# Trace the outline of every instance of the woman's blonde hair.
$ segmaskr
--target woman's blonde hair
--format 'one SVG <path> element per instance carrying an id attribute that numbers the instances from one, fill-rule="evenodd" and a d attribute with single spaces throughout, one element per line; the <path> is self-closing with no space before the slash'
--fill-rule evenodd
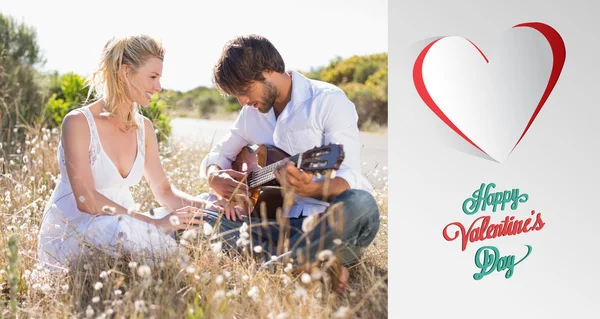
<path id="1" fill-rule="evenodd" d="M 95 98 L 104 100 L 105 106 L 105 110 L 109 115 L 117 118 L 123 121 L 125 125 L 124 131 L 127 132 L 137 130 L 139 126 L 135 119 L 135 113 L 139 111 L 138 106 L 134 101 L 132 107 L 119 107 L 119 105 L 133 100 L 130 92 L 127 88 L 126 84 L 131 84 L 131 87 L 138 89 L 135 83 L 130 83 L 126 75 L 121 77 L 120 72 L 125 64 L 132 68 L 134 72 L 150 58 L 154 57 L 164 60 L 165 49 L 160 42 L 146 35 L 135 35 L 119 38 L 114 37 L 108 41 L 104 47 L 98 67 L 92 76 L 86 79 L 86 84 L 90 86 L 89 96 L 95 92 Z"/>

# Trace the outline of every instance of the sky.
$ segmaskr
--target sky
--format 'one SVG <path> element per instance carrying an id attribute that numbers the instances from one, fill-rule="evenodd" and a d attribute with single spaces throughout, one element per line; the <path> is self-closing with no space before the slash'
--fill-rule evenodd
<path id="1" fill-rule="evenodd" d="M 103 46 L 112 37 L 140 33 L 148 34 L 162 41 L 166 49 L 162 81 L 163 88 L 185 91 L 201 86 L 212 86 L 211 76 L 213 67 L 227 41 L 239 35 L 255 33 L 266 37 L 274 44 L 284 59 L 287 69 L 308 71 L 313 67 L 325 66 L 337 56 L 344 58 L 357 55 L 387 52 L 388 32 L 387 0 L 314 0 L 292 1 L 253 0 L 189 1 L 169 0 L 125 1 L 106 0 L 96 1 L 62 1 L 0 0 L 0 13 L 10 16 L 35 28 L 37 32 L 38 43 L 47 62 L 40 70 L 57 70 L 61 73 L 72 72 L 85 76 L 91 73 L 96 66 Z"/>

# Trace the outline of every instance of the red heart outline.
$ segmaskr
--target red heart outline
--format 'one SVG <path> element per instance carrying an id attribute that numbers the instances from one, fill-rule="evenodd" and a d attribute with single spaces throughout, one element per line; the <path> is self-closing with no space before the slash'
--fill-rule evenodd
<path id="1" fill-rule="evenodd" d="M 519 139 L 511 151 L 514 150 L 528 130 L 540 111 L 553 89 L 557 82 L 565 62 L 566 56 L 566 50 L 564 42 L 562 38 L 558 32 L 550 26 L 540 22 L 529 22 L 516 25 L 512 28 L 521 27 L 529 27 L 534 29 L 541 33 L 550 44 L 553 55 L 553 67 L 545 90 L 531 118 Z M 430 48 L 438 41 L 444 37 L 433 41 L 424 48 L 416 59 L 413 70 L 413 82 L 421 98 L 432 111 L 445 123 L 464 139 L 481 151 L 487 155 L 482 149 L 473 142 L 457 127 L 447 117 L 439 107 L 438 107 L 429 94 L 426 88 L 423 77 L 422 70 L 424 60 Z M 480 53 L 488 64 L 488 59 L 480 49 L 473 43 L 469 40 Z"/>

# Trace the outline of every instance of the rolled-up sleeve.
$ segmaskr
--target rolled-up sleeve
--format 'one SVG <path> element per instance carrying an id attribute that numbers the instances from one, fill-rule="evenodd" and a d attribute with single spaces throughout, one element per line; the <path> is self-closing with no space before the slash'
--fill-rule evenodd
<path id="1" fill-rule="evenodd" d="M 243 116 L 245 112 L 242 111 L 228 133 L 213 147 L 203 160 L 200 167 L 200 178 L 207 178 L 207 169 L 212 165 L 217 165 L 222 169 L 231 169 L 231 164 L 235 159 L 243 147 L 247 145 L 248 143 L 245 137 L 245 132 L 241 124 L 244 119 Z"/>
<path id="2" fill-rule="evenodd" d="M 322 117 L 323 121 L 324 143 L 326 145 L 330 143 L 338 144 L 342 144 L 344 149 L 345 157 L 341 164 L 340 169 L 336 172 L 336 176 L 345 179 L 352 189 L 361 189 L 371 191 L 370 183 L 362 176 L 360 162 L 360 151 L 361 147 L 359 130 L 357 125 L 358 117 L 355 106 L 346 96 L 342 90 L 327 93 L 323 98 L 324 107 L 322 109 L 324 113 Z"/>

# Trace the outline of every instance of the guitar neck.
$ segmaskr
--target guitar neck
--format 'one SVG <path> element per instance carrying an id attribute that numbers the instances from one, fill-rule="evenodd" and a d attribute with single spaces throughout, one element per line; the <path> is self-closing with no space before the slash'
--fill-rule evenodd
<path id="1" fill-rule="evenodd" d="M 275 180 L 274 170 L 285 160 L 283 160 L 273 163 L 258 170 L 250 172 L 247 179 L 247 184 L 249 188 L 253 188 L 258 187 Z M 302 153 L 286 158 L 286 159 L 292 162 L 296 165 L 298 165 L 298 161 L 301 157 Z"/>

